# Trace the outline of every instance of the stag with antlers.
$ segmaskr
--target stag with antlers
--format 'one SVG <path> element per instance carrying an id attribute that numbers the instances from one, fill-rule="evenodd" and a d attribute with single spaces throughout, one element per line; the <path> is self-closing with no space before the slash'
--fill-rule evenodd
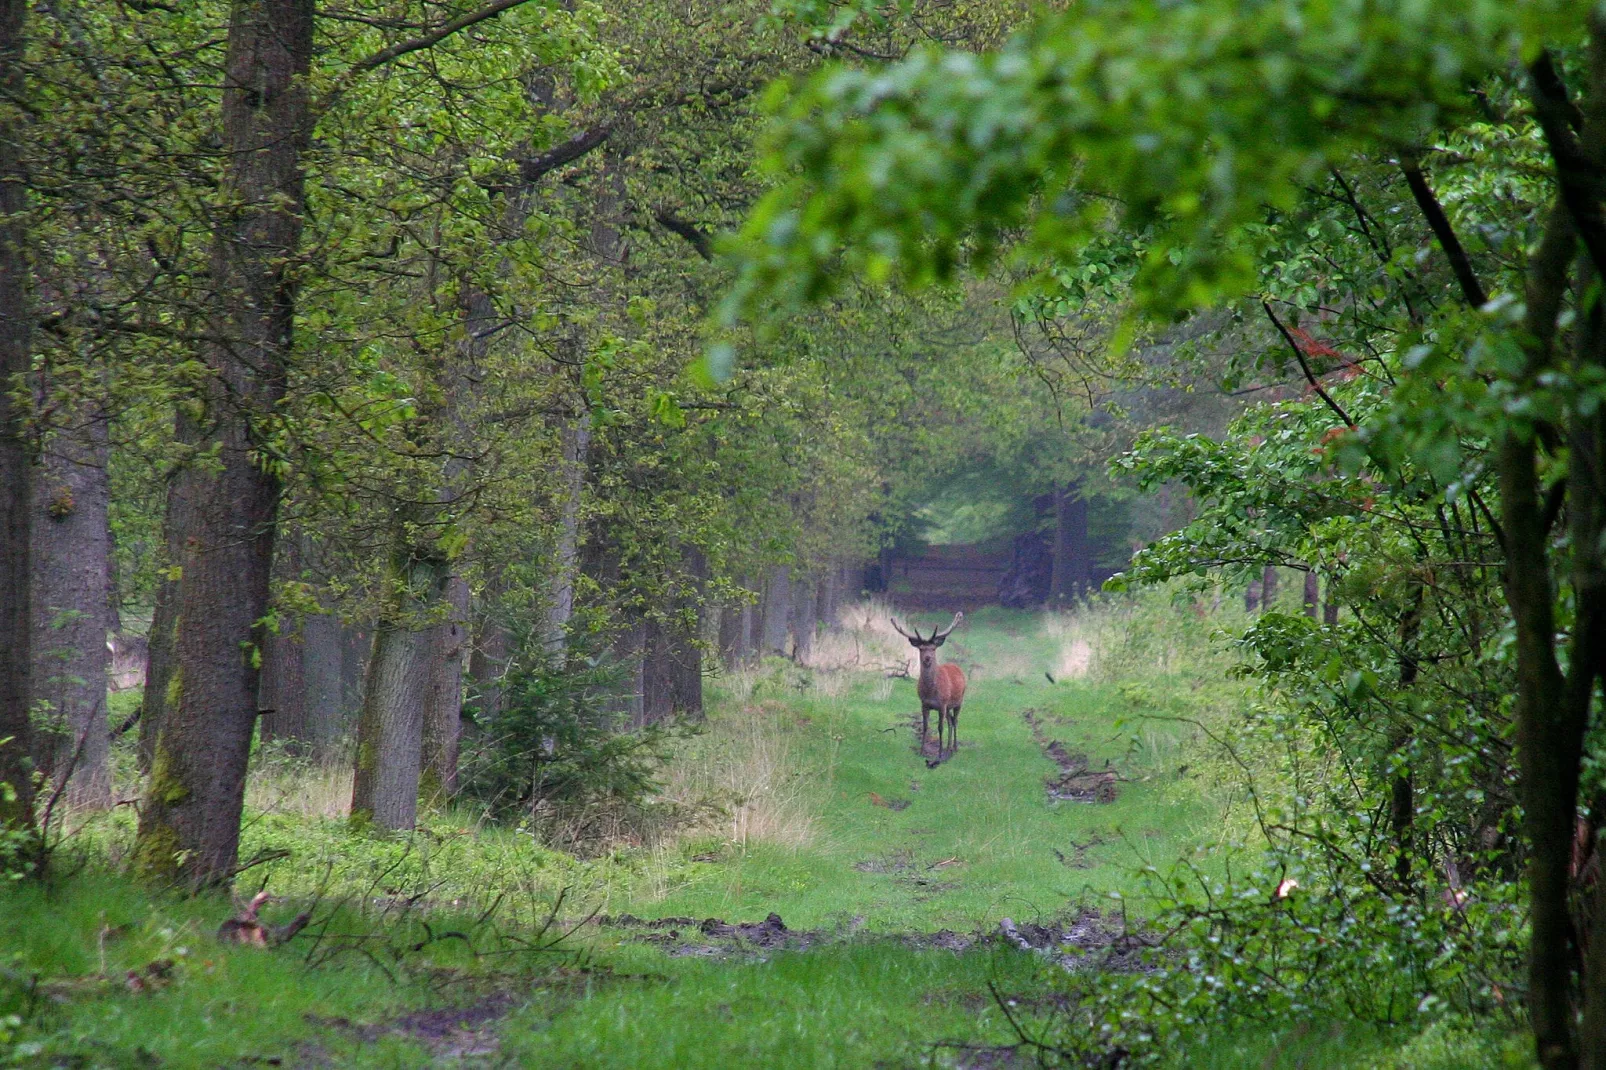
<path id="1" fill-rule="evenodd" d="M 892 619 L 892 626 L 919 651 L 920 670 L 917 689 L 921 704 L 920 747 L 924 755 L 929 726 L 929 713 L 935 711 L 938 715 L 938 758 L 927 760 L 928 768 L 934 767 L 950 756 L 957 747 L 957 722 L 966 687 L 966 678 L 957 664 L 937 664 L 936 651 L 960 622 L 964 614 L 958 612 L 947 628 L 934 632 L 928 637 L 922 637 L 917 627 L 912 635 Z M 948 729 L 948 747 L 944 747 L 944 724 Z"/>

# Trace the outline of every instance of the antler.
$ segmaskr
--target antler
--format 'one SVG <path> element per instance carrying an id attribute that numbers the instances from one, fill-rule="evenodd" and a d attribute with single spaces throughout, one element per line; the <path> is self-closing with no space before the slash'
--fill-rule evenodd
<path id="1" fill-rule="evenodd" d="M 889 617 L 889 621 L 895 629 L 902 635 L 913 642 L 917 643 L 926 642 L 920 637 L 918 627 L 915 630 L 915 635 L 912 636 L 901 627 L 895 619 Z"/>
<path id="2" fill-rule="evenodd" d="M 934 633 L 931 638 L 933 641 L 938 640 L 945 639 L 962 620 L 963 615 L 962 611 L 956 613 L 949 626 L 945 629 L 939 632 Z"/>

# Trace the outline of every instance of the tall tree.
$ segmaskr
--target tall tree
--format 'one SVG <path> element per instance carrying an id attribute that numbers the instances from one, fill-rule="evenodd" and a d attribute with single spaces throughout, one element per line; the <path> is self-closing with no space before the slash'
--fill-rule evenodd
<path id="1" fill-rule="evenodd" d="M 135 867 L 148 878 L 200 885 L 230 880 L 236 861 L 246 768 L 255 727 L 263 616 L 267 610 L 279 483 L 273 464 L 272 421 L 284 393 L 293 339 L 298 268 L 305 199 L 302 158 L 310 133 L 310 84 L 315 12 L 313 0 L 236 0 L 231 9 L 222 100 L 223 143 L 227 156 L 212 249 L 210 340 L 201 350 L 210 375 L 203 389 L 199 416 L 182 415 L 178 437 L 217 460 L 189 463 L 177 476 L 174 491 L 183 525 L 179 534 L 176 649 L 135 848 Z"/>
<path id="2" fill-rule="evenodd" d="M 25 32 L 29 0 L 0 0 L 0 831 L 30 833 L 33 827 L 30 710 L 31 697 L 30 530 L 33 476 L 21 410 L 15 396 L 30 368 L 29 250 L 27 222 L 27 177 L 24 167 L 27 115 L 24 72 Z"/>

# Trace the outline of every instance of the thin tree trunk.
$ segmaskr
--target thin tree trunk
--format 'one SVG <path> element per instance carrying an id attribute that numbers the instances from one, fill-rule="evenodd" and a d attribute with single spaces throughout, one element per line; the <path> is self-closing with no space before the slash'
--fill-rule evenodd
<path id="1" fill-rule="evenodd" d="M 791 581 L 791 569 L 787 564 L 771 568 L 766 585 L 761 654 L 786 656 L 790 621 Z"/>
<path id="2" fill-rule="evenodd" d="M 722 665 L 727 669 L 734 669 L 743 658 L 743 607 L 728 603 L 720 607 L 719 616 L 718 646 Z"/>
<path id="3" fill-rule="evenodd" d="M 332 756 L 336 744 L 346 733 L 346 721 L 342 690 L 342 639 L 340 623 L 332 613 L 308 614 L 302 625 L 302 659 L 311 752 L 316 759 L 325 760 Z"/>
<path id="4" fill-rule="evenodd" d="M 134 851 L 134 869 L 150 880 L 181 880 L 196 886 L 229 881 L 235 869 L 248 758 L 256 717 L 258 622 L 266 613 L 279 490 L 277 477 L 259 459 L 261 428 L 283 398 L 294 323 L 295 273 L 306 200 L 300 159 L 309 131 L 309 86 L 315 7 L 313 0 L 236 0 L 232 7 L 226 48 L 222 113 L 224 167 L 210 272 L 215 333 L 221 340 L 201 347 L 212 377 L 202 390 L 203 413 L 180 423 L 180 441 L 217 454 L 215 464 L 188 466 L 179 474 L 177 492 L 185 502 L 178 599 L 179 628 L 172 704 L 164 709 Z"/>
<path id="5" fill-rule="evenodd" d="M 24 111 L 13 104 L 0 111 L 0 831 L 33 831 L 31 699 L 30 529 L 33 475 L 24 431 L 24 413 L 15 405 L 12 390 L 30 370 L 29 236 L 26 228 L 27 176 L 23 161 Z M 0 93 L 10 102 L 24 99 L 24 36 L 29 0 L 0 0 Z"/>
<path id="6" fill-rule="evenodd" d="M 566 649 L 568 625 L 573 614 L 580 512 L 583 497 L 590 437 L 590 431 L 583 416 L 572 418 L 564 427 L 562 433 L 561 490 L 560 518 L 557 545 L 554 552 L 550 599 L 546 625 L 545 645 L 553 662 L 562 663 Z"/>
<path id="7" fill-rule="evenodd" d="M 1306 572 L 1304 576 L 1303 595 L 1303 607 L 1305 615 L 1313 620 L 1318 618 L 1318 607 L 1320 599 L 1319 580 L 1315 571 L 1311 570 Z"/>
<path id="8" fill-rule="evenodd" d="M 1336 577 L 1329 576 L 1326 586 L 1326 594 L 1322 609 L 1322 621 L 1325 626 L 1336 626 L 1339 619 L 1339 607 L 1335 589 L 1337 585 Z"/>
<path id="9" fill-rule="evenodd" d="M 1260 608 L 1262 612 L 1275 609 L 1276 596 L 1279 582 L 1279 576 L 1275 566 L 1267 566 L 1263 569 L 1260 590 Z"/>
<path id="10" fill-rule="evenodd" d="M 459 753 L 462 728 L 463 667 L 468 648 L 469 586 L 461 576 L 453 575 L 447 581 L 445 599 L 450 611 L 450 617 L 432 628 L 434 649 L 430 660 L 429 681 L 423 725 L 422 797 L 429 806 L 440 807 L 445 805 L 457 794 Z"/>
<path id="11" fill-rule="evenodd" d="M 312 732 L 309 718 L 304 660 L 304 637 L 300 622 L 293 613 L 280 612 L 276 631 L 267 632 L 263 640 L 258 702 L 259 708 L 258 738 L 263 742 L 281 742 L 290 754 L 300 757 L 310 753 Z M 281 581 L 300 577 L 301 557 L 296 539 L 285 539 L 279 544 L 275 570 Z"/>
<path id="12" fill-rule="evenodd" d="M 1495 460 L 1501 497 L 1505 558 L 1504 581 L 1515 629 L 1516 677 L 1515 714 L 1524 830 L 1530 849 L 1528 868 L 1530 935 L 1528 1010 L 1539 1062 L 1547 1070 L 1572 1070 L 1576 1060 L 1573 1037 L 1571 920 L 1568 905 L 1571 846 L 1575 817 L 1578 764 L 1565 709 L 1565 685 L 1555 653 L 1554 591 L 1548 558 L 1548 532 L 1540 496 L 1535 442 L 1513 426 L 1496 443 Z M 1537 375 L 1550 361 L 1557 318 L 1565 291 L 1576 237 L 1564 208 L 1553 211 L 1541 245 L 1530 264 L 1526 308 L 1527 376 Z"/>
<path id="13" fill-rule="evenodd" d="M 791 625 L 794 641 L 793 656 L 799 664 L 809 664 L 816 627 L 816 593 L 811 579 L 803 574 L 793 577 L 791 597 Z"/>
<path id="14" fill-rule="evenodd" d="M 376 625 L 371 622 L 342 623 L 341 632 L 341 698 L 343 723 L 355 723 L 363 707 L 368 668 L 371 661 Z"/>
<path id="15" fill-rule="evenodd" d="M 473 685 L 475 718 L 479 724 L 493 723 L 502 713 L 504 698 L 502 680 L 507 668 L 510 640 L 507 629 L 499 620 L 487 615 L 480 620 L 478 634 L 469 656 L 469 674 Z"/>
<path id="16" fill-rule="evenodd" d="M 259 738 L 263 743 L 280 742 L 291 755 L 304 756 L 311 752 L 312 733 L 308 709 L 304 659 L 305 645 L 301 628 L 286 618 L 279 624 L 283 632 L 266 636 L 263 648 L 259 701 L 260 711 Z"/>
<path id="17" fill-rule="evenodd" d="M 53 730 L 35 735 L 39 767 L 56 782 L 71 769 L 67 800 L 78 806 L 103 807 L 112 803 L 109 761 L 110 736 L 105 704 L 108 685 L 109 579 L 108 476 L 109 430 L 102 414 L 85 411 L 77 426 L 54 435 L 47 447 L 35 480 L 32 527 L 33 705 L 46 707 Z"/>

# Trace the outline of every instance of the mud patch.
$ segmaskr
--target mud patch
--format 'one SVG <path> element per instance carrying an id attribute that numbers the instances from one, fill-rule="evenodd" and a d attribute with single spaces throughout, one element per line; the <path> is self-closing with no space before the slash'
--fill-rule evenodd
<path id="1" fill-rule="evenodd" d="M 1106 763 L 1105 769 L 1096 770 L 1090 769 L 1090 761 L 1085 754 L 1070 751 L 1063 742 L 1050 738 L 1044 726 L 1044 718 L 1036 709 L 1021 711 L 1035 741 L 1059 770 L 1059 774 L 1045 780 L 1045 788 L 1051 801 L 1067 801 L 1104 804 L 1113 803 L 1118 795 L 1118 783 L 1124 779 Z"/>
<path id="2" fill-rule="evenodd" d="M 911 804 L 911 800 L 893 797 L 886 797 L 872 791 L 867 793 L 870 803 L 875 806 L 898 812 L 908 808 Z"/>
<path id="3" fill-rule="evenodd" d="M 913 852 L 906 850 L 892 852 L 874 859 L 864 860 L 854 863 L 853 868 L 860 872 L 878 874 L 901 873 L 915 868 Z"/>
<path id="4" fill-rule="evenodd" d="M 819 931 L 799 931 L 788 929 L 779 914 L 771 913 L 762 921 L 751 923 L 731 923 L 719 918 L 710 918 L 699 921 L 688 917 L 674 917 L 647 920 L 627 914 L 612 918 L 604 916 L 595 919 L 597 925 L 634 931 L 634 939 L 661 947 L 667 954 L 678 957 L 726 958 L 776 950 L 805 950 L 827 939 L 827 934 Z"/>
<path id="5" fill-rule="evenodd" d="M 1013 922 L 1009 917 L 1000 921 L 997 932 L 1004 941 L 1022 950 L 1044 955 L 1068 970 L 1089 969 L 1132 971 L 1147 968 L 1144 953 L 1158 946 L 1158 941 L 1147 934 L 1130 930 L 1120 917 L 1107 917 L 1092 909 L 1086 909 L 1073 918 L 1042 924 Z"/>
<path id="6" fill-rule="evenodd" d="M 438 1058 L 455 1060 L 496 1054 L 501 1044 L 494 1027 L 496 1023 L 518 1006 L 520 1001 L 510 994 L 491 995 L 471 1006 L 454 1008 L 438 1008 L 412 1011 L 380 1023 L 364 1024 L 337 1017 L 329 1018 L 311 1014 L 304 1017 L 312 1025 L 348 1033 L 364 1043 L 371 1044 L 386 1036 L 398 1036 L 419 1042 Z"/>

